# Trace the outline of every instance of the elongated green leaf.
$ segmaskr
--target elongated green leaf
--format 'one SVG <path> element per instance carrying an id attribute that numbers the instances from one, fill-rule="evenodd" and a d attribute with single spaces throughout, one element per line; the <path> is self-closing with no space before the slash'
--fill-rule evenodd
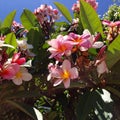
<path id="1" fill-rule="evenodd" d="M 6 27 L 10 28 L 14 19 L 14 18 L 16 14 L 16 10 L 13 11 L 7 15 L 7 16 L 2 24 L 1 28 L 2 27 L 5 28 Z"/>
<path id="2" fill-rule="evenodd" d="M 89 92 L 87 92 L 84 94 L 80 96 L 80 99 L 76 107 L 77 107 L 76 113 L 77 111 L 77 116 L 78 120 L 86 120 L 88 115 L 93 108 L 95 107 L 95 103 L 97 98 L 97 93 L 93 91 L 94 92 L 87 91 Z"/>
<path id="3" fill-rule="evenodd" d="M 106 62 L 109 69 L 111 69 L 120 59 L 120 35 L 118 35 L 116 39 L 109 45 L 106 58 Z"/>
<path id="4" fill-rule="evenodd" d="M 42 37 L 41 33 L 42 34 L 40 30 L 41 29 L 39 29 L 36 27 L 32 27 L 27 35 L 28 39 L 28 43 L 32 44 L 34 48 L 33 51 L 36 55 L 39 51 L 37 50 L 39 49 L 40 43 Z"/>
<path id="5" fill-rule="evenodd" d="M 120 98 L 120 91 L 119 91 L 116 89 L 112 87 L 108 86 L 106 86 L 106 88 L 104 89 L 106 89 L 112 93 Z"/>
<path id="6" fill-rule="evenodd" d="M 15 48 L 17 47 L 17 44 L 15 35 L 12 31 L 12 33 L 10 33 L 6 36 L 5 43 L 11 45 Z M 11 48 L 8 48 L 7 51 L 8 55 L 9 54 L 15 49 Z"/>
<path id="7" fill-rule="evenodd" d="M 29 30 L 33 27 L 36 27 L 38 23 L 38 22 L 34 14 L 29 10 L 28 9 L 24 9 L 22 14 L 20 18 L 23 26 L 28 30 Z"/>
<path id="8" fill-rule="evenodd" d="M 96 114 L 96 118 L 98 118 L 98 120 L 106 120 L 108 117 L 108 113 L 112 113 L 113 107 L 111 99 L 106 91 L 107 90 L 101 89 L 97 89 L 97 90 L 90 92 L 92 91 L 87 91 L 82 95 L 80 95 L 79 100 L 76 105 L 77 110 L 76 111 L 77 116 L 78 120 L 86 120 L 90 118 L 88 116 L 92 114 Z M 107 99 L 106 97 L 107 95 Z"/>
<path id="9" fill-rule="evenodd" d="M 95 32 L 99 32 L 103 35 L 102 25 L 97 13 L 96 12 L 89 3 L 85 2 L 84 0 L 80 0 L 80 18 L 83 25 L 84 29 L 88 29 L 91 33 L 91 34 L 95 34 Z"/>
<path id="10" fill-rule="evenodd" d="M 17 108 L 31 117 L 35 120 L 43 120 L 43 117 L 41 113 L 35 108 L 27 105 L 27 104 L 15 102 L 15 101 L 8 100 L 4 101 L 12 105 Z"/>
<path id="11" fill-rule="evenodd" d="M 58 2 L 54 2 L 54 3 L 56 6 L 64 16 L 69 22 L 72 22 L 72 17 L 68 9 L 62 4 Z"/>

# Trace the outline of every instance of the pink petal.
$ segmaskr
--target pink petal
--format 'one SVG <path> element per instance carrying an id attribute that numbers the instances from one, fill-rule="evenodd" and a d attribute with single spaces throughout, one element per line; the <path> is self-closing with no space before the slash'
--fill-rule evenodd
<path id="1" fill-rule="evenodd" d="M 70 70 L 71 68 L 71 64 L 68 60 L 64 60 L 62 66 L 63 70 Z"/>
<path id="2" fill-rule="evenodd" d="M 32 75 L 29 73 L 22 73 L 22 79 L 25 81 L 30 81 L 32 79 Z"/>
<path id="3" fill-rule="evenodd" d="M 103 42 L 99 41 L 97 42 L 96 42 L 91 46 L 94 48 L 100 48 L 105 44 Z"/>
<path id="4" fill-rule="evenodd" d="M 22 79 L 12 79 L 13 83 L 16 85 L 21 85 L 22 83 Z"/>
<path id="5" fill-rule="evenodd" d="M 70 78 L 72 79 L 74 79 L 78 78 L 78 72 L 77 68 L 73 67 L 70 71 L 70 76 L 71 74 Z"/>
<path id="6" fill-rule="evenodd" d="M 10 65 L 9 65 L 2 71 L 2 75 L 1 76 L 5 79 L 11 79 L 14 75 L 15 77 L 15 75 L 19 70 L 20 66 L 18 64 L 14 63 Z"/>
<path id="7" fill-rule="evenodd" d="M 103 20 L 102 23 L 102 24 L 106 25 L 110 25 L 111 22 L 107 20 Z"/>
<path id="8" fill-rule="evenodd" d="M 54 82 L 53 86 L 57 86 L 62 83 L 63 79 L 58 79 Z"/>
<path id="9" fill-rule="evenodd" d="M 97 69 L 98 75 L 99 76 L 104 73 L 109 71 L 108 70 L 106 63 L 104 62 L 106 61 L 102 61 L 101 63 L 97 65 Z"/>
<path id="10" fill-rule="evenodd" d="M 70 79 L 66 79 L 68 80 L 64 80 L 63 83 L 65 88 L 69 88 L 70 86 Z"/>

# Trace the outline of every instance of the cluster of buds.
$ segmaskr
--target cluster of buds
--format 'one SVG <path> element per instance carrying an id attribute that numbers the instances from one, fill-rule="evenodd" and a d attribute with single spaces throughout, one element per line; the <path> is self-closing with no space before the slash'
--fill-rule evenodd
<path id="1" fill-rule="evenodd" d="M 50 74 L 49 74 L 47 79 L 52 81 L 54 87 L 55 86 L 58 86 L 62 81 L 65 87 L 66 88 L 70 87 L 70 80 L 74 80 L 81 81 L 87 78 L 87 79 L 92 81 L 93 79 L 90 75 L 91 70 L 95 69 L 97 73 L 98 79 L 103 73 L 108 72 L 108 70 L 104 58 L 105 60 L 104 52 L 105 54 L 105 48 L 104 42 L 100 41 L 98 41 L 100 34 L 95 35 L 91 35 L 91 34 L 88 29 L 84 30 L 82 35 L 77 34 L 73 33 L 72 32 L 67 35 L 63 36 L 64 35 L 58 35 L 56 39 L 51 39 L 53 40 L 48 41 L 48 43 L 50 46 L 48 49 L 48 50 L 51 54 L 49 58 L 53 58 L 56 60 L 56 64 L 55 65 L 52 63 L 49 64 L 48 67 Z M 93 55 L 89 52 L 90 49 L 93 49 L 99 52 L 97 53 L 99 54 Z"/>
<path id="2" fill-rule="evenodd" d="M 46 4 L 45 5 L 41 5 L 41 6 L 34 10 L 34 13 L 37 18 L 39 22 L 39 23 L 44 30 L 44 31 L 47 35 L 49 33 L 47 33 L 55 21 L 59 19 L 60 17 L 60 16 L 57 9 L 53 9 L 52 6 L 50 6 Z"/>
<path id="3" fill-rule="evenodd" d="M 80 4 L 79 0 L 74 4 L 73 3 L 72 9 L 74 12 L 79 13 L 80 11 Z M 98 2 L 95 1 L 97 0 L 84 0 L 88 3 L 96 10 L 98 6 Z"/>
<path id="4" fill-rule="evenodd" d="M 112 22 L 107 20 L 103 20 L 102 23 L 103 25 L 108 26 L 105 28 L 107 28 L 105 32 L 106 36 L 107 36 L 107 40 L 111 41 L 110 42 L 114 40 L 117 36 L 119 33 L 120 35 L 120 21 L 118 21 Z"/>
<path id="5" fill-rule="evenodd" d="M 11 27 L 11 31 L 15 33 L 16 35 L 16 37 L 20 38 L 21 37 L 25 37 L 26 33 L 28 32 L 23 26 L 23 25 L 15 21 L 14 20 Z"/>

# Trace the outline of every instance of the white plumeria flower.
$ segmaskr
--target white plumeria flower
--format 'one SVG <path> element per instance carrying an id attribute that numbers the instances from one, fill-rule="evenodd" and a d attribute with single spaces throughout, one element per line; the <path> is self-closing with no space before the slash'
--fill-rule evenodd
<path id="1" fill-rule="evenodd" d="M 32 78 L 32 76 L 29 72 L 28 74 L 28 70 L 24 67 L 20 67 L 20 69 L 12 79 L 13 83 L 17 85 L 21 85 L 22 83 L 22 81 L 30 81 Z"/>
<path id="2" fill-rule="evenodd" d="M 19 46 L 21 50 L 33 49 L 33 46 L 32 45 L 27 43 L 27 40 L 17 40 L 18 46 Z"/>

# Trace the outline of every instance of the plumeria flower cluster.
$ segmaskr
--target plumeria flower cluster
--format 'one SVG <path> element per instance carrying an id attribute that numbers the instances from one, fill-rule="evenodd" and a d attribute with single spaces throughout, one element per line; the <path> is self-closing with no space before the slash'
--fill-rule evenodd
<path id="1" fill-rule="evenodd" d="M 107 29 L 106 29 L 105 33 L 107 37 L 107 40 L 111 41 L 110 42 L 114 40 L 119 33 L 120 35 L 120 21 L 114 21 L 116 22 L 105 20 L 103 20 L 102 23 L 105 27 L 106 26 Z"/>
<path id="2" fill-rule="evenodd" d="M 72 9 L 74 12 L 79 13 L 80 11 L 80 4 L 79 0 L 77 0 L 77 2 L 73 4 Z M 98 2 L 95 1 L 97 0 L 84 0 L 88 3 L 96 10 L 98 6 Z"/>
<path id="3" fill-rule="evenodd" d="M 6 53 L 2 53 L 2 55 L 0 63 L 0 79 L 3 80 L 12 80 L 14 84 L 19 85 L 23 84 L 22 83 L 22 81 L 28 81 L 32 79 L 32 76 L 24 66 L 22 66 L 26 61 L 27 60 L 23 57 L 20 57 L 20 53 L 17 53 L 13 55 L 12 59 L 8 59 L 7 56 L 7 54 Z"/>
<path id="4" fill-rule="evenodd" d="M 67 35 L 63 36 L 64 35 L 58 35 L 56 39 L 51 39 L 53 40 L 48 41 L 48 43 L 50 46 L 48 49 L 48 50 L 51 54 L 49 58 L 53 58 L 57 61 L 55 65 L 52 63 L 49 64 L 48 67 L 50 73 L 48 76 L 48 80 L 50 80 L 53 82 L 53 86 L 58 86 L 62 81 L 65 87 L 66 88 L 70 87 L 70 80 L 75 80 L 73 79 L 80 81 L 78 80 L 84 79 L 83 75 L 87 73 L 88 74 L 89 74 L 90 71 L 92 67 L 96 68 L 96 70 L 98 73 L 98 77 L 100 77 L 102 73 L 108 72 L 108 71 L 104 58 L 105 47 L 104 42 L 100 41 L 98 41 L 100 34 L 92 35 L 91 34 L 89 31 L 90 30 L 85 29 L 82 35 L 76 34 L 72 32 Z M 97 55 L 95 57 L 94 55 L 94 59 L 90 59 L 89 51 L 90 49 L 94 49 L 99 51 Z M 88 76 L 90 75 L 86 75 Z"/>
<path id="5" fill-rule="evenodd" d="M 34 10 L 34 13 L 37 18 L 39 22 L 39 23 L 44 30 L 44 32 L 50 31 L 49 30 L 55 21 L 59 19 L 60 17 L 60 15 L 57 9 L 53 9 L 52 6 L 45 4 L 46 5 L 41 5 L 41 6 Z"/>
<path id="6" fill-rule="evenodd" d="M 3 40 L 4 39 L 0 40 L 0 81 L 11 80 L 12 80 L 14 84 L 19 85 L 23 84 L 22 83 L 22 81 L 30 81 L 32 79 L 32 75 L 30 74 L 25 66 L 25 64 L 27 61 L 27 57 L 22 55 L 22 52 L 21 52 L 25 47 L 22 48 L 21 46 L 23 45 L 23 46 L 27 46 L 27 43 L 28 42 L 23 43 L 22 45 L 19 43 L 20 41 L 18 43 L 18 49 L 16 51 L 18 52 L 16 52 L 11 55 L 10 56 L 7 52 L 7 49 L 10 48 L 14 49 L 14 47 L 8 44 L 5 44 L 5 39 Z M 22 39 L 21 42 L 23 41 Z M 25 48 L 28 49 L 27 47 Z M 28 46 L 30 46 L 29 44 Z M 19 50 L 20 49 L 22 50 Z M 11 56 L 13 57 L 10 57 Z"/>

